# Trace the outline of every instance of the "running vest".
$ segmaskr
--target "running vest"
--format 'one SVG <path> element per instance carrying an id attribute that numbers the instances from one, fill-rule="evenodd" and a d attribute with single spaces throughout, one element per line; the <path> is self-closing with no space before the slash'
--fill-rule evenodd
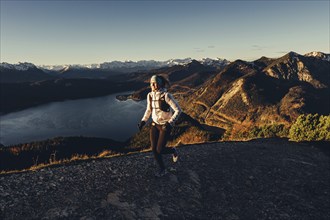
<path id="1" fill-rule="evenodd" d="M 155 103 L 154 106 L 159 106 L 158 107 L 159 109 L 165 112 L 170 112 L 170 106 L 165 100 L 165 94 L 164 92 L 160 95 L 160 99 L 156 100 L 153 100 L 153 98 L 151 94 L 149 96 L 149 101 L 150 109 L 153 109 L 153 107 L 152 103 Z M 157 102 L 157 105 L 156 104 L 155 102 Z M 157 110 L 157 107 L 156 108 Z"/>

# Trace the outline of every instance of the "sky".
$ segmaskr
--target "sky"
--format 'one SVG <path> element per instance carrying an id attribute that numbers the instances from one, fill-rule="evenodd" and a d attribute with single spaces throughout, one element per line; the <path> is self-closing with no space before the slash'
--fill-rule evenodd
<path id="1" fill-rule="evenodd" d="M 180 1 L 168 0 L 140 1 L 106 1 L 50 0 L 46 1 L 20 0 L 0 0 L 0 30 L 1 62 L 15 63 L 22 62 L 29 62 L 39 65 L 74 64 L 89 64 L 116 61 L 137 60 L 155 60 L 162 61 L 170 59 L 187 58 L 200 59 L 208 57 L 213 59 L 220 58 L 232 61 L 239 59 L 250 61 L 257 59 L 263 56 L 274 58 L 282 56 L 291 51 L 303 54 L 314 51 L 329 53 L 330 49 L 330 0 L 314 1 L 304 0 L 248 1 L 231 1 L 227 0 L 217 1 Z"/>

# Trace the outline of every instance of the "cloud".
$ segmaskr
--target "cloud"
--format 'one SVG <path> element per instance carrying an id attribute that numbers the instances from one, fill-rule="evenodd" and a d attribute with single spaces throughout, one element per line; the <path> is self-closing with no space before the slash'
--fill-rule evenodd
<path id="1" fill-rule="evenodd" d="M 210 46 L 207 47 L 211 49 L 215 48 L 215 46 L 214 45 L 210 45 Z"/>
<path id="2" fill-rule="evenodd" d="M 194 51 L 200 53 L 201 53 L 206 51 L 202 48 L 198 48 L 197 47 L 193 48 Z"/>
<path id="3" fill-rule="evenodd" d="M 258 45 L 252 45 L 252 50 L 259 51 L 260 51 L 266 48 L 266 47 Z"/>
<path id="4" fill-rule="evenodd" d="M 290 52 L 286 51 L 278 51 L 275 53 L 282 54 L 286 54 Z"/>

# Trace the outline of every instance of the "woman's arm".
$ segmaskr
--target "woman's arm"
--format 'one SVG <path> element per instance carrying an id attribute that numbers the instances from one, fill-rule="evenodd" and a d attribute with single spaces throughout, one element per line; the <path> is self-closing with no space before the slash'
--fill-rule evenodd
<path id="1" fill-rule="evenodd" d="M 168 122 L 169 123 L 173 126 L 178 119 L 180 114 L 181 114 L 182 111 L 178 103 L 177 102 L 170 93 L 167 93 L 165 96 L 165 100 L 170 106 L 174 111 L 174 113 Z"/>
<path id="2" fill-rule="evenodd" d="M 149 118 L 152 112 L 151 107 L 151 93 L 149 92 L 147 96 L 147 107 L 143 117 L 141 121 L 146 121 L 144 122 L 148 121 Z"/>

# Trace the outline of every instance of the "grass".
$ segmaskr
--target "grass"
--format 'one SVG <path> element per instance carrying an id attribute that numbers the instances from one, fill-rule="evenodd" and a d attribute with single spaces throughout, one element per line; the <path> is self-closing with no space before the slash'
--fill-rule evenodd
<path id="1" fill-rule="evenodd" d="M 77 154 L 68 159 L 62 159 L 58 160 L 54 159 L 51 156 L 49 159 L 49 163 L 37 163 L 28 168 L 23 169 L 19 169 L 4 171 L 0 171 L 0 175 L 19 173 L 31 171 L 36 171 L 44 168 L 62 165 L 70 164 L 76 162 L 80 162 L 98 159 L 114 158 L 115 157 L 131 155 L 133 154 L 147 152 L 151 151 L 151 149 L 144 149 L 142 150 L 129 152 L 127 153 L 118 153 L 114 154 L 114 153 L 108 150 L 103 151 L 97 155 L 95 156 L 89 156 L 85 154 L 81 155 Z"/>

